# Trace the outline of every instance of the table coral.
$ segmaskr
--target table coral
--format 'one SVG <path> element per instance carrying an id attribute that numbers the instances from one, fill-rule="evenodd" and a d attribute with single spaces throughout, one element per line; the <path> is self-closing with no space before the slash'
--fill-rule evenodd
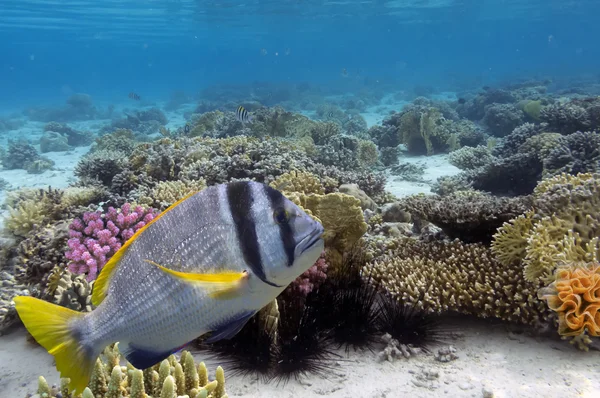
<path id="1" fill-rule="evenodd" d="M 458 238 L 465 242 L 489 242 L 496 231 L 503 223 L 527 211 L 533 205 L 530 197 L 505 198 L 497 197 L 477 191 L 461 191 L 441 197 L 437 195 L 415 195 L 404 198 L 399 201 L 412 215 L 428 221 L 439 227 L 452 239 Z"/>
<path id="2" fill-rule="evenodd" d="M 132 209 L 130 204 L 125 203 L 119 211 L 112 207 L 104 214 L 100 211 L 85 213 L 82 218 L 75 218 L 70 226 L 68 245 L 69 249 L 65 255 L 70 261 L 68 266 L 70 271 L 77 274 L 86 273 L 89 281 L 94 280 L 109 258 L 138 230 L 144 226 L 156 216 L 156 209 L 149 209 L 138 206 Z"/>
<path id="3" fill-rule="evenodd" d="M 569 263 L 558 268 L 556 272 L 555 281 L 548 287 L 540 290 L 539 297 L 546 300 L 550 308 L 558 313 L 559 321 L 559 334 L 566 336 L 577 336 L 586 332 L 591 336 L 600 336 L 600 263 Z"/>
<path id="4" fill-rule="evenodd" d="M 389 294 L 406 303 L 415 305 L 416 308 L 436 312 L 454 311 L 484 317 L 494 317 L 508 321 L 532 325 L 548 322 L 551 313 L 545 303 L 536 298 L 537 284 L 524 280 L 520 265 L 505 266 L 495 260 L 489 248 L 481 244 L 466 244 L 459 241 L 445 242 L 440 241 L 426 242 L 410 238 L 389 240 L 379 249 L 371 246 L 375 256 L 372 262 L 374 277 Z"/>

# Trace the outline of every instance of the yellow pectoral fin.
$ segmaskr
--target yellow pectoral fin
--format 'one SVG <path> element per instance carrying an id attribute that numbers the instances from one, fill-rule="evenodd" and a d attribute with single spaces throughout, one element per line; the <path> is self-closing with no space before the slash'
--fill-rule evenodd
<path id="1" fill-rule="evenodd" d="M 154 265 L 167 274 L 186 282 L 199 285 L 209 291 L 209 297 L 217 299 L 230 299 L 239 296 L 242 292 L 244 284 L 248 279 L 249 275 L 246 271 L 242 272 L 228 272 L 206 273 L 192 273 L 176 271 L 162 266 L 150 260 L 144 260 L 153 265 Z"/>

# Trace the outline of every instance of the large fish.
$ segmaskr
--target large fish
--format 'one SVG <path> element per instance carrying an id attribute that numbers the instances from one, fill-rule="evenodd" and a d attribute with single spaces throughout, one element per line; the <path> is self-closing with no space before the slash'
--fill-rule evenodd
<path id="1" fill-rule="evenodd" d="M 134 367 L 144 369 L 158 363 L 190 341 L 211 331 L 208 342 L 232 338 L 254 314 L 280 294 L 286 286 L 315 263 L 323 249 L 323 227 L 275 189 L 257 182 L 235 182 L 207 188 L 175 203 L 134 235 L 106 264 L 94 285 L 92 301 L 97 307 L 93 312 L 84 314 L 34 298 L 21 296 L 14 299 L 19 316 L 33 337 L 55 357 L 57 369 L 63 377 L 71 378 L 70 388 L 80 393 L 88 383 L 96 359 L 106 345 L 119 341 L 120 350 Z"/>

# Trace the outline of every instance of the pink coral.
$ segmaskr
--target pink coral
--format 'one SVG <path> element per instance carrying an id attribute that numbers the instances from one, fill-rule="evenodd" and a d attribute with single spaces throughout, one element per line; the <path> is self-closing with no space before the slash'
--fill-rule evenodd
<path id="1" fill-rule="evenodd" d="M 328 266 L 325 259 L 325 251 L 321 255 L 314 265 L 297 278 L 288 286 L 284 292 L 288 297 L 293 296 L 299 296 L 305 298 L 314 289 L 320 286 L 327 278 L 327 274 L 326 274 Z"/>
<path id="2" fill-rule="evenodd" d="M 71 272 L 78 274 L 87 273 L 87 278 L 90 282 L 95 279 L 102 268 L 106 263 L 135 232 L 143 227 L 152 220 L 158 214 L 156 209 L 137 206 L 132 210 L 130 203 L 126 203 L 118 210 L 110 206 L 108 212 L 104 214 L 100 211 L 85 213 L 81 219 L 74 219 L 69 228 L 68 249 L 65 256 L 70 261 L 68 267 Z"/>

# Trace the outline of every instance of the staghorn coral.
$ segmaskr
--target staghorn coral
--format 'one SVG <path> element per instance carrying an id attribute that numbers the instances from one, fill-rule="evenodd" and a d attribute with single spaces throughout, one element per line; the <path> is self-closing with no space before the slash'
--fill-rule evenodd
<path id="1" fill-rule="evenodd" d="M 557 146 L 561 143 L 562 139 L 561 140 L 562 135 L 555 133 L 541 133 L 532 137 L 531 137 L 524 142 L 519 149 L 519 152 L 524 153 L 534 153 L 540 162 L 543 162 Z"/>
<path id="2" fill-rule="evenodd" d="M 215 372 L 215 380 L 209 382 L 209 375 L 204 362 L 196 363 L 191 353 L 183 350 L 179 360 L 173 355 L 152 367 L 141 371 L 128 364 L 124 366 L 120 365 L 122 359 L 118 350 L 118 343 L 106 348 L 100 358 L 97 359 L 90 382 L 80 397 L 85 398 L 148 398 L 152 397 L 171 398 L 185 396 L 191 398 L 228 398 L 225 388 L 225 378 L 223 369 L 219 366 Z M 66 398 L 75 397 L 69 390 L 69 379 L 61 379 L 60 386 L 50 388 L 45 378 L 40 376 L 38 380 L 38 394 L 45 398 Z"/>
<path id="3" fill-rule="evenodd" d="M 547 124 L 543 123 L 542 124 L 524 123 L 514 129 L 511 133 L 500 140 L 499 144 L 494 146 L 492 153 L 496 157 L 506 158 L 519 152 L 522 145 L 529 139 L 541 133 L 547 129 Z"/>
<path id="4" fill-rule="evenodd" d="M 94 280 L 102 268 L 110 258 L 134 233 L 152 220 L 157 214 L 155 209 L 138 206 L 132 209 L 131 204 L 127 203 L 118 210 L 112 207 L 104 214 L 100 211 L 86 213 L 80 218 L 74 219 L 69 227 L 68 250 L 65 255 L 69 262 L 68 266 L 70 271 L 77 274 L 86 273 L 88 281 Z"/>
<path id="5" fill-rule="evenodd" d="M 456 240 L 449 242 L 438 241 L 428 242 L 407 238 L 369 241 L 372 260 L 368 267 L 373 267 L 374 282 L 381 283 L 382 288 L 392 296 L 419 309 L 434 312 L 454 311 L 484 317 L 494 317 L 508 321 L 532 325 L 548 322 L 551 318 L 551 313 L 545 303 L 536 298 L 537 284 L 524 280 L 520 266 L 505 266 L 495 260 L 489 248 L 481 244 L 466 244 Z"/>
<path id="6" fill-rule="evenodd" d="M 566 263 L 557 269 L 555 275 L 555 281 L 546 288 L 540 289 L 539 298 L 547 301 L 549 307 L 558 314 L 558 331 L 561 336 L 578 336 L 586 332 L 591 336 L 600 336 L 600 279 L 600 264 L 596 262 L 586 263 L 576 263 Z"/>
<path id="7" fill-rule="evenodd" d="M 502 198 L 475 191 L 463 191 L 450 194 L 442 197 L 435 195 L 414 195 L 401 199 L 401 205 L 415 217 L 426 220 L 441 228 L 451 239 L 458 238 L 464 242 L 489 242 L 496 231 L 503 223 L 527 211 L 533 205 L 530 197 Z"/>

